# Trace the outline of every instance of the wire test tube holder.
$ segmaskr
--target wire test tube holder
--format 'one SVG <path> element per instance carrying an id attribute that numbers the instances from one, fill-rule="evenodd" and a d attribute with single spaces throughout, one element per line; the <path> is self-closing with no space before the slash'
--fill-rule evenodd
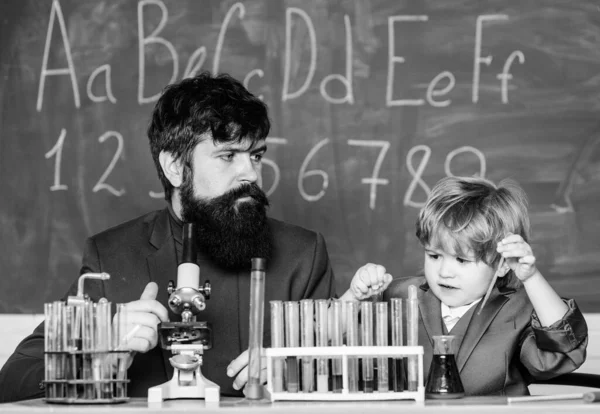
<path id="1" fill-rule="evenodd" d="M 267 361 L 267 383 L 265 387 L 265 396 L 272 401 L 348 401 L 406 400 L 413 400 L 419 403 L 423 403 L 425 399 L 425 392 L 423 372 L 423 346 L 332 346 L 330 347 L 303 347 L 265 348 L 265 354 Z M 348 384 L 348 357 L 398 358 L 403 356 L 413 356 L 417 358 L 418 377 L 417 390 L 397 392 L 393 391 L 367 393 L 361 392 L 350 392 Z M 282 392 L 275 392 L 272 387 L 273 381 L 273 359 L 295 357 L 342 358 L 342 392 L 312 392 L 308 393 Z"/>
<path id="2" fill-rule="evenodd" d="M 117 342 L 119 340 L 118 325 L 113 327 L 110 309 L 111 303 L 103 298 L 95 304 L 83 294 L 83 284 L 86 279 L 108 280 L 110 276 L 105 273 L 84 273 L 79 279 L 77 296 L 69 296 L 67 302 L 59 301 L 45 304 L 45 378 L 43 382 L 45 389 L 45 402 L 67 404 L 107 404 L 128 402 L 127 391 L 127 370 L 112 366 L 130 355 L 130 351 L 121 349 Z"/>

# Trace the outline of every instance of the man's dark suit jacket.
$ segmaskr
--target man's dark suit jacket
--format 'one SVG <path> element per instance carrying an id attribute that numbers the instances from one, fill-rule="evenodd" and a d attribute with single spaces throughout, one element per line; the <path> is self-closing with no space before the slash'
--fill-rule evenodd
<path id="1" fill-rule="evenodd" d="M 460 346 L 455 357 L 466 395 L 529 395 L 527 386 L 534 379 L 548 379 L 558 375 L 571 372 L 578 368 L 585 360 L 588 339 L 586 322 L 573 300 L 566 301 L 569 309 L 562 319 L 549 327 L 542 327 L 537 318 L 523 286 L 516 289 L 504 288 L 494 288 L 488 301 L 478 316 L 479 304 L 469 310 L 471 318 L 467 328 L 458 339 Z M 424 347 L 423 369 L 426 381 L 433 354 L 433 335 L 443 335 L 443 320 L 441 314 L 441 302 L 428 287 L 424 277 L 394 279 L 384 293 L 384 299 L 388 300 L 393 297 L 408 298 L 408 285 L 418 286 L 419 316 L 418 344 Z M 450 334 L 454 334 L 454 327 Z"/>
<path id="2" fill-rule="evenodd" d="M 81 272 L 108 272 L 111 279 L 104 282 L 86 281 L 85 290 L 95 302 L 103 296 L 113 303 L 126 303 L 138 299 L 149 281 L 155 281 L 159 287 L 158 301 L 167 308 L 167 285 L 169 280 L 177 280 L 177 259 L 175 243 L 171 228 L 169 210 L 163 209 L 146 215 L 93 236 L 86 241 Z M 329 298 L 335 296 L 335 283 L 324 239 L 320 234 L 272 219 L 268 219 L 274 238 L 274 252 L 266 270 L 265 299 L 264 347 L 270 344 L 269 300 L 299 300 L 305 298 Z M 204 352 L 202 372 L 208 379 L 220 385 L 222 395 L 243 396 L 232 388 L 233 379 L 226 376 L 226 369 L 230 362 L 248 348 L 250 273 L 246 272 L 230 272 L 219 268 L 200 252 L 198 260 L 201 270 L 200 281 L 210 280 L 212 291 L 205 310 L 199 314 L 198 320 L 211 322 L 213 331 L 213 348 Z M 44 393 L 41 382 L 44 378 L 44 323 L 20 343 L 0 372 L 0 402 L 42 397 Z M 147 397 L 147 388 L 163 383 L 172 377 L 173 369 L 168 360 L 172 354 L 157 347 L 145 354 L 138 353 L 128 372 L 130 397 Z M 76 281 L 67 294 L 74 295 L 76 291 Z M 170 313 L 170 320 L 177 320 L 175 315 Z"/>

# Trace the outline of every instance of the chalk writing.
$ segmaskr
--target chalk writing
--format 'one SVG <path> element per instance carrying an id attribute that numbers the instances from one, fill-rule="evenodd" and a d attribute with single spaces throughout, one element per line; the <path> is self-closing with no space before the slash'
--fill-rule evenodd
<path id="1" fill-rule="evenodd" d="M 285 11 L 285 42 L 283 54 L 283 76 L 281 102 L 299 98 L 310 89 L 317 67 L 317 36 L 314 24 L 309 14 L 300 7 L 287 7 Z M 387 16 L 388 45 L 385 107 L 428 105 L 439 108 L 448 107 L 452 102 L 450 95 L 457 83 L 453 72 L 441 70 L 427 85 L 424 97 L 393 97 L 397 67 L 406 62 L 405 52 L 396 51 L 396 25 L 402 23 L 428 24 L 430 18 L 427 14 Z M 154 45 L 166 48 L 171 59 L 172 73 L 168 83 L 174 82 L 179 77 L 179 58 L 175 44 L 160 35 L 169 23 L 169 10 L 162 0 L 140 0 L 137 5 L 138 75 L 137 101 L 140 105 L 154 102 L 159 98 L 161 91 L 146 96 L 146 55 Z M 46 77 L 68 75 L 71 81 L 76 109 L 81 105 L 65 22 L 59 0 L 53 0 L 45 43 L 36 107 L 39 113 L 43 104 Z M 336 105 L 355 105 L 353 33 L 350 17 L 344 13 L 344 73 L 331 73 L 323 77 L 319 84 L 319 94 L 326 102 Z M 297 182 L 300 195 L 308 202 L 316 202 L 324 196 L 329 186 L 329 176 L 325 169 L 308 169 L 309 164 L 318 151 L 331 142 L 331 138 L 324 138 L 310 149 L 300 168 Z M 423 204 L 413 200 L 417 186 L 427 195 L 430 189 L 421 177 L 431 157 L 431 149 L 424 145 L 418 145 L 408 150 L 406 166 L 412 178 L 404 197 L 404 205 L 419 207 Z M 509 20 L 506 14 L 477 15 L 475 26 L 475 43 L 473 63 L 472 102 L 478 102 L 481 71 L 482 65 L 491 66 L 492 55 L 482 56 L 484 24 Z M 389 185 L 389 180 L 379 176 L 386 155 L 391 145 L 390 141 L 349 139 L 347 145 L 359 147 L 376 147 L 380 149 L 370 177 L 361 177 L 361 183 L 369 185 L 369 208 L 375 210 L 377 200 L 377 186 Z M 87 98 L 94 103 L 109 102 L 115 104 L 117 99 L 112 90 L 111 65 L 103 64 L 93 70 L 86 83 Z M 96 192 L 103 190 L 119 198 L 127 192 L 125 188 L 117 189 L 106 182 L 124 151 L 123 138 L 118 131 L 107 131 L 99 139 L 101 144 L 113 136 L 117 141 L 117 149 L 110 163 L 91 191 Z M 220 26 L 214 51 L 212 71 L 218 74 L 227 31 L 236 16 L 240 21 L 246 18 L 246 7 L 240 2 L 236 2 L 227 11 Z M 505 61 L 502 72 L 496 75 L 500 83 L 501 103 L 506 104 L 509 100 L 508 93 L 513 76 L 510 72 L 514 62 L 525 63 L 525 54 L 515 49 Z M 48 159 L 55 156 L 53 191 L 67 190 L 69 186 L 61 183 L 61 159 L 67 131 L 63 128 L 55 146 L 44 155 Z M 58 21 L 67 67 L 50 69 L 48 63 L 55 20 Z M 452 175 L 451 164 L 455 156 L 466 152 L 474 154 L 479 160 L 479 175 L 486 176 L 486 161 L 482 152 L 470 145 L 451 150 L 445 159 L 444 170 L 447 175 Z M 191 77 L 199 72 L 208 58 L 207 47 L 202 45 L 193 50 L 181 78 Z M 281 169 L 275 159 L 263 158 L 264 164 L 273 170 L 273 181 L 265 192 L 270 196 L 277 191 L 281 178 Z M 263 80 L 267 74 L 260 68 L 249 69 L 242 82 L 248 89 L 252 80 Z M 149 22 L 145 22 L 146 9 L 150 7 L 158 8 L 159 19 L 152 29 L 146 29 Z M 309 194 L 305 188 L 307 179 L 317 175 L 322 181 L 319 191 Z M 345 92 L 340 96 L 332 96 L 327 88 L 334 82 L 339 82 Z M 297 73 L 305 73 L 304 82 L 294 91 L 290 90 Z M 267 143 L 277 145 L 288 145 L 286 138 L 268 137 Z M 164 198 L 164 191 L 148 191 L 150 198 Z M 423 156 L 416 167 L 413 161 L 418 152 Z M 300 64 L 308 65 L 300 71 Z M 104 91 L 99 85 L 104 80 Z M 265 99 L 261 93 L 258 98 Z"/>
<path id="2" fill-rule="evenodd" d="M 179 61 L 177 53 L 172 43 L 157 35 L 163 30 L 168 20 L 168 12 L 167 8 L 162 1 L 154 0 L 141 0 L 138 4 L 137 12 L 138 16 L 138 34 L 139 38 L 138 47 L 139 66 L 138 89 L 138 103 L 142 104 L 157 101 L 160 95 L 160 91 L 152 96 L 146 98 L 144 93 L 145 87 L 145 46 L 152 44 L 160 44 L 167 48 L 172 57 L 173 63 L 173 69 L 171 78 L 169 83 L 174 82 L 177 78 Z M 158 25 L 148 37 L 145 36 L 144 27 L 144 8 L 148 5 L 154 5 L 159 7 L 161 11 L 161 19 Z"/>
<path id="3" fill-rule="evenodd" d="M 73 90 L 74 100 L 76 108 L 80 108 L 80 98 L 70 46 L 63 14 L 58 0 L 53 0 L 50 15 L 48 29 L 45 42 L 37 99 L 36 108 L 39 113 L 42 109 L 44 92 L 46 77 L 50 76 L 69 75 Z M 67 68 L 55 69 L 48 69 L 48 63 L 49 53 L 53 30 L 55 19 L 58 19 L 60 32 L 65 52 L 65 56 L 67 61 Z"/>
<path id="4" fill-rule="evenodd" d="M 450 166 L 453 159 L 456 155 L 467 152 L 470 152 L 476 155 L 479 160 L 480 168 L 478 175 L 484 179 L 486 172 L 486 162 L 484 154 L 479 150 L 471 146 L 465 146 L 452 150 L 447 156 L 444 165 L 444 170 L 447 176 L 453 176 Z"/>
<path id="5" fill-rule="evenodd" d="M 478 16 L 476 22 L 476 27 L 474 59 L 473 74 L 472 97 L 472 102 L 474 103 L 478 102 L 481 64 L 483 63 L 489 66 L 493 60 L 491 55 L 484 57 L 481 56 L 483 30 L 482 29 L 484 21 L 508 20 L 508 16 L 503 14 L 498 14 L 496 15 L 486 15 Z"/>
<path id="6" fill-rule="evenodd" d="M 424 199 L 428 196 L 431 190 L 427 183 L 422 178 L 423 173 L 431 156 L 431 148 L 426 145 L 417 145 L 409 150 L 406 157 L 406 165 L 409 172 L 413 178 L 410 183 L 404 197 L 404 205 L 419 208 L 423 206 L 425 202 L 417 202 L 413 201 L 412 197 L 418 185 L 425 191 Z M 423 156 L 416 170 L 412 161 L 414 155 L 419 152 L 423 152 Z"/>
<path id="7" fill-rule="evenodd" d="M 298 188 L 302 197 L 307 201 L 313 202 L 318 200 L 324 196 L 329 184 L 329 176 L 324 170 L 318 169 L 306 171 L 307 166 L 313 157 L 319 150 L 330 142 L 329 137 L 322 140 L 311 149 L 301 165 L 298 180 Z M 304 188 L 304 180 L 313 176 L 320 176 L 322 179 L 322 188 L 317 194 L 309 195 Z"/>
<path id="8" fill-rule="evenodd" d="M 62 152 L 66 135 L 66 130 L 63 128 L 61 131 L 59 138 L 53 148 L 45 154 L 45 158 L 48 159 L 53 156 L 56 155 L 54 166 L 54 184 L 50 187 L 50 191 L 68 190 L 68 186 L 60 183 L 60 174 L 61 168 Z"/>
<path id="9" fill-rule="evenodd" d="M 286 28 L 285 37 L 284 80 L 282 94 L 282 102 L 299 97 L 307 90 L 314 75 L 316 68 L 317 57 L 316 38 L 315 30 L 311 20 L 307 13 L 303 10 L 295 7 L 286 8 Z M 308 30 L 310 45 L 310 63 L 307 76 L 302 86 L 296 92 L 290 93 L 288 92 L 292 67 L 291 66 L 291 54 L 292 16 L 295 14 L 300 16 L 304 21 Z M 304 59 L 296 59 L 296 62 L 300 62 Z"/>
<path id="10" fill-rule="evenodd" d="M 217 74 L 219 71 L 219 66 L 221 54 L 223 46 L 224 39 L 226 31 L 234 12 L 237 10 L 239 14 L 239 18 L 242 19 L 244 18 L 246 10 L 243 4 L 238 2 L 233 5 L 228 11 L 221 26 L 218 37 L 217 44 L 215 50 L 215 56 L 214 56 L 212 73 Z"/>
<path id="11" fill-rule="evenodd" d="M 344 18 L 346 37 L 346 43 L 345 76 L 338 74 L 331 74 L 324 77 L 320 85 L 320 92 L 324 99 L 330 103 L 337 104 L 347 103 L 352 104 L 354 103 L 352 67 L 353 60 L 352 47 L 352 34 L 349 16 L 345 15 Z M 329 95 L 326 89 L 327 83 L 333 80 L 339 80 L 344 86 L 346 90 L 346 96 L 339 98 L 334 98 Z"/>
<path id="12" fill-rule="evenodd" d="M 106 190 L 115 196 L 119 197 L 125 193 L 125 189 L 117 190 L 110 185 L 105 183 L 106 180 L 112 171 L 118 159 L 121 155 L 123 150 L 123 138 L 121 134 L 117 132 L 113 131 L 108 131 L 98 138 L 100 143 L 105 142 L 108 138 L 112 137 L 116 138 L 118 143 L 117 150 L 114 155 L 110 163 L 105 171 L 101 176 L 99 180 L 93 188 L 92 192 L 97 192 L 101 190 Z"/>
<path id="13" fill-rule="evenodd" d="M 395 73 L 395 64 L 400 64 L 405 62 L 405 57 L 395 55 L 395 41 L 396 37 L 394 31 L 396 22 L 424 22 L 428 21 L 428 16 L 424 15 L 414 15 L 412 16 L 392 16 L 388 18 L 388 40 L 389 44 L 388 53 L 388 71 L 386 93 L 386 106 L 418 106 L 424 103 L 423 99 L 392 99 Z"/>
<path id="14" fill-rule="evenodd" d="M 274 179 L 272 184 L 270 188 L 265 192 L 268 197 L 275 192 L 279 183 L 280 179 L 280 171 L 279 167 L 273 160 L 263 157 L 262 162 L 266 165 L 270 166 L 274 172 Z M 275 137 L 267 137 L 266 142 L 268 144 L 283 145 L 287 144 L 287 139 L 283 138 Z M 262 181 L 260 184 L 262 187 Z"/>
<path id="15" fill-rule="evenodd" d="M 86 89 L 88 98 L 93 102 L 97 103 L 106 101 L 107 99 L 113 104 L 117 102 L 117 101 L 112 91 L 111 82 L 111 67 L 108 63 L 95 69 L 90 76 L 87 83 Z M 97 96 L 93 93 L 92 88 L 93 83 L 96 78 L 100 73 L 104 73 L 105 77 L 106 96 Z"/>
<path id="16" fill-rule="evenodd" d="M 249 88 L 249 84 L 252 77 L 257 76 L 261 78 L 265 77 L 264 76 L 264 71 L 260 69 L 254 69 L 247 74 L 243 81 L 243 85 L 247 88 Z M 260 94 L 259 93 L 258 98 L 262 100 L 264 99 L 264 95 Z"/>
<path id="17" fill-rule="evenodd" d="M 195 76 L 200 70 L 204 64 L 207 56 L 206 47 L 202 46 L 192 53 L 188 61 L 183 77 L 188 78 Z"/>
<path id="18" fill-rule="evenodd" d="M 379 178 L 379 174 L 384 158 L 391 144 L 387 141 L 369 140 L 348 140 L 348 144 L 352 146 L 375 147 L 379 147 L 381 148 L 375 163 L 371 178 L 362 178 L 361 183 L 370 185 L 370 193 L 369 206 L 373 211 L 376 205 L 377 185 L 388 185 L 389 181 L 388 179 Z"/>
<path id="19" fill-rule="evenodd" d="M 428 86 L 427 91 L 426 97 L 427 101 L 431 106 L 438 107 L 447 107 L 451 102 L 450 98 L 444 101 L 435 101 L 433 97 L 441 96 L 445 95 L 453 89 L 456 83 L 454 75 L 450 71 L 445 71 L 440 73 L 432 80 Z M 440 90 L 435 90 L 435 86 L 444 78 L 448 78 L 448 85 Z"/>
<path id="20" fill-rule="evenodd" d="M 503 105 L 508 103 L 508 80 L 512 80 L 513 76 L 509 71 L 515 58 L 517 58 L 520 64 L 522 64 L 525 62 L 525 58 L 524 54 L 520 51 L 513 51 L 506 60 L 503 69 L 502 73 L 498 74 L 497 77 L 501 82 L 501 97 Z"/>

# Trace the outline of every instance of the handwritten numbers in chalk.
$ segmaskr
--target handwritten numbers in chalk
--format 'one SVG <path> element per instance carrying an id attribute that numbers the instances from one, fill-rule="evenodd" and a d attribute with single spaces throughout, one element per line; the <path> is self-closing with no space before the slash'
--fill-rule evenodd
<path id="1" fill-rule="evenodd" d="M 150 198 L 155 199 L 164 199 L 165 195 L 165 192 L 163 191 L 149 191 L 149 194 Z"/>
<path id="2" fill-rule="evenodd" d="M 56 155 L 54 166 L 54 184 L 50 187 L 50 191 L 68 190 L 68 186 L 60 183 L 60 176 L 62 156 L 62 152 L 66 135 L 66 130 L 63 128 L 61 131 L 59 138 L 54 146 L 50 151 L 45 154 L 45 158 L 48 159 L 53 156 Z"/>
<path id="3" fill-rule="evenodd" d="M 424 193 L 423 200 L 425 200 L 432 190 L 422 178 L 424 172 L 431 156 L 431 148 L 426 145 L 417 145 L 408 152 L 406 159 L 406 165 L 409 172 L 413 178 L 410 183 L 404 198 L 404 205 L 420 208 L 425 204 L 424 201 L 418 202 L 413 200 L 413 196 L 418 186 L 422 189 Z M 464 146 L 453 150 L 448 153 L 445 159 L 444 166 L 444 171 L 447 176 L 454 176 L 450 167 L 453 160 L 457 155 L 464 153 L 471 153 L 475 155 L 479 162 L 479 172 L 472 175 L 484 178 L 486 173 L 486 159 L 483 153 L 477 148 L 470 146 Z M 418 166 L 415 168 L 413 159 L 418 152 L 424 152 Z"/>
<path id="4" fill-rule="evenodd" d="M 389 185 L 389 180 L 387 179 L 379 178 L 379 174 L 384 158 L 391 144 L 387 141 L 375 140 L 348 140 L 348 145 L 352 146 L 373 147 L 380 147 L 380 151 L 375 163 L 372 174 L 370 178 L 362 178 L 361 183 L 370 185 L 370 191 L 369 206 L 371 210 L 375 210 L 377 191 L 377 185 Z"/>
<path id="5" fill-rule="evenodd" d="M 312 203 L 317 202 L 325 196 L 330 184 L 329 175 L 325 169 L 314 166 L 313 160 L 321 149 L 331 143 L 331 138 L 323 138 L 309 150 L 298 171 L 297 185 L 300 196 L 306 201 Z M 423 177 L 432 155 L 431 147 L 424 145 L 417 145 L 409 150 L 406 157 L 406 168 L 411 178 L 403 199 L 403 205 L 421 209 L 431 190 Z M 370 176 L 360 177 L 360 183 L 369 185 L 369 198 L 368 205 L 371 210 L 376 210 L 378 186 L 389 186 L 389 179 L 380 177 L 384 161 L 391 146 L 391 142 L 380 140 L 366 140 L 348 139 L 347 144 L 353 147 L 363 147 L 366 151 L 372 148 L 379 149 Z M 113 196 L 120 197 L 127 193 L 125 188 L 117 189 L 107 182 L 109 177 L 113 172 L 119 159 L 123 159 L 124 137 L 117 131 L 107 131 L 97 139 L 102 145 L 113 137 L 117 142 L 117 148 L 110 162 L 95 185 L 91 189 L 95 194 L 104 190 Z M 444 172 L 446 176 L 454 176 L 451 166 L 457 156 L 462 155 L 460 164 L 464 164 L 464 157 L 477 159 L 474 168 L 479 171 L 471 171 L 473 175 L 485 177 L 487 168 L 485 155 L 477 148 L 470 146 L 462 146 L 451 151 L 446 155 L 444 163 Z M 69 187 L 61 182 L 62 155 L 66 140 L 67 131 L 63 128 L 56 143 L 45 155 L 46 160 L 55 157 L 53 183 L 50 187 L 50 191 L 66 191 Z M 260 184 L 268 197 L 274 194 L 281 184 L 282 172 L 277 160 L 264 157 L 262 163 L 272 169 L 272 183 L 265 185 L 261 180 Z M 287 148 L 288 139 L 280 137 L 266 137 L 267 144 Z M 147 195 L 152 199 L 164 199 L 164 192 L 150 190 Z M 311 180 L 312 190 L 307 189 L 307 180 L 316 176 L 318 181 Z"/>
<path id="6" fill-rule="evenodd" d="M 409 172 L 413 178 L 410 183 L 404 197 L 404 205 L 419 208 L 423 206 L 425 202 L 415 202 L 412 198 L 417 186 L 421 187 L 424 191 L 425 194 L 423 198 L 424 200 L 428 196 L 431 190 L 425 181 L 421 178 L 431 156 L 431 148 L 425 145 L 417 145 L 409 150 L 406 157 L 406 165 Z M 423 152 L 423 156 L 416 170 L 413 163 L 413 157 L 419 152 Z"/>
<path id="7" fill-rule="evenodd" d="M 118 197 L 122 196 L 125 192 L 125 189 L 117 190 L 110 185 L 105 183 L 106 179 L 110 174 L 114 168 L 116 163 L 118 159 L 121 155 L 123 150 L 123 138 L 121 134 L 117 132 L 113 131 L 108 131 L 98 138 L 100 143 L 105 142 L 108 138 L 112 137 L 116 138 L 118 143 L 117 150 L 107 168 L 102 175 L 99 180 L 93 188 L 92 192 L 97 192 L 101 190 L 105 190 Z"/>
<path id="8" fill-rule="evenodd" d="M 319 150 L 330 142 L 330 138 L 325 138 L 311 149 L 303 162 L 299 172 L 298 183 L 298 188 L 302 197 L 307 201 L 313 202 L 318 200 L 324 196 L 329 184 L 329 175 L 323 170 L 318 169 L 306 171 L 309 163 L 313 157 Z M 320 176 L 322 179 L 322 189 L 316 194 L 311 195 L 306 192 L 304 188 L 304 180 L 313 176 Z"/>
<path id="9" fill-rule="evenodd" d="M 464 153 L 473 153 L 477 157 L 479 161 L 479 165 L 480 169 L 478 174 L 474 175 L 484 178 L 486 173 L 486 160 L 484 154 L 479 150 L 471 146 L 463 146 L 452 151 L 447 155 L 446 160 L 444 166 L 444 170 L 447 176 L 451 176 L 455 175 L 451 172 L 450 165 L 455 156 Z"/>
<path id="10" fill-rule="evenodd" d="M 263 158 L 262 161 L 264 165 L 267 165 L 273 169 L 274 175 L 273 183 L 269 189 L 265 192 L 267 197 L 274 193 L 279 183 L 281 174 L 279 166 L 272 160 L 267 158 Z M 268 145 L 269 144 L 276 144 L 283 145 L 287 144 L 287 139 L 283 138 L 273 137 L 267 137 L 266 141 Z M 262 185 L 262 181 L 260 184 Z"/>
<path id="11" fill-rule="evenodd" d="M 117 149 L 111 161 L 97 182 L 92 189 L 94 193 L 102 190 L 106 190 L 115 196 L 119 197 L 125 194 L 125 189 L 116 190 L 114 187 L 105 182 L 113 170 L 123 151 L 124 145 L 123 137 L 120 133 L 113 131 L 108 131 L 98 138 L 99 143 L 104 143 L 108 138 L 113 137 L 117 139 Z M 61 167 L 63 150 L 65 143 L 67 132 L 65 128 L 62 128 L 59 138 L 53 148 L 45 154 L 45 158 L 48 159 L 55 156 L 54 171 L 54 178 L 53 185 L 49 187 L 51 191 L 68 190 L 67 184 L 61 184 Z"/>

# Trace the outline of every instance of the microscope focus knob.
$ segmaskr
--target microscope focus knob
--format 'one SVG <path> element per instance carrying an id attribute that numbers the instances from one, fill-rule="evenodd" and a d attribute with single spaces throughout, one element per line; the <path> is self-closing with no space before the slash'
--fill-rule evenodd
<path id="1" fill-rule="evenodd" d="M 200 295 L 197 295 L 192 301 L 192 302 L 197 310 L 199 311 L 203 311 L 206 307 L 206 305 L 203 298 L 202 299 Z"/>
<path id="2" fill-rule="evenodd" d="M 211 286 L 209 281 L 207 280 L 204 284 L 199 290 L 203 293 L 204 296 L 206 300 L 210 299 L 211 291 Z"/>
<path id="3" fill-rule="evenodd" d="M 182 305 L 182 298 L 177 295 L 175 295 L 170 298 L 169 303 L 170 304 L 172 308 L 177 308 Z"/>
<path id="4" fill-rule="evenodd" d="M 168 294 L 171 295 L 175 290 L 175 284 L 173 280 L 169 280 L 168 284 L 167 289 Z"/>

